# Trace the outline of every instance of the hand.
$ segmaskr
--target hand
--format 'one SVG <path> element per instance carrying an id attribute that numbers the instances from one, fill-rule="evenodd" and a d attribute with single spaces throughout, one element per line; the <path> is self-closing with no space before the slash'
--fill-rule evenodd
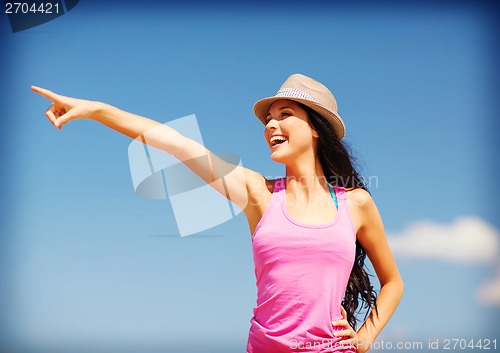
<path id="1" fill-rule="evenodd" d="M 33 91 L 49 99 L 52 103 L 46 111 L 45 115 L 54 126 L 60 130 L 61 130 L 63 125 L 73 120 L 85 118 L 91 118 L 98 108 L 98 102 L 88 101 L 89 100 L 78 99 L 60 95 L 46 89 L 34 86 L 31 86 Z"/>
<path id="2" fill-rule="evenodd" d="M 342 336 L 345 338 L 337 343 L 343 345 L 351 345 L 357 347 L 358 345 L 358 338 L 357 333 L 350 325 L 347 320 L 347 314 L 344 308 L 342 306 L 341 309 L 343 320 L 338 320 L 332 321 L 332 326 L 341 326 L 345 329 L 334 332 L 334 336 Z"/>

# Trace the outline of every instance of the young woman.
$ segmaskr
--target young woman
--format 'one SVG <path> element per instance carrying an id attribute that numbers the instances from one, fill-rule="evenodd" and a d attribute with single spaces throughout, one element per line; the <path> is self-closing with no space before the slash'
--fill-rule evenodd
<path id="1" fill-rule="evenodd" d="M 141 138 L 143 142 L 175 156 L 201 178 L 244 210 L 251 232 L 257 284 L 257 304 L 253 311 L 246 353 L 315 352 L 366 352 L 394 312 L 403 294 L 403 283 L 388 244 L 380 215 L 362 179 L 353 166 L 349 154 L 341 141 L 346 128 L 338 113 L 335 98 L 327 88 L 317 81 L 297 73 L 288 78 L 275 96 L 259 100 L 254 107 L 255 114 L 265 125 L 264 137 L 270 148 L 272 160 L 286 165 L 286 176 L 276 180 L 268 180 L 258 173 L 242 167 L 230 165 L 198 143 L 155 121 L 129 113 L 103 103 L 66 97 L 38 87 L 31 88 L 53 102 L 46 112 L 47 119 L 58 129 L 72 120 L 87 118 L 97 121 L 132 138 Z M 365 256 L 370 258 L 381 286 L 377 296 L 363 267 Z M 368 309 L 363 325 L 356 330 L 356 311 L 363 307 Z"/>

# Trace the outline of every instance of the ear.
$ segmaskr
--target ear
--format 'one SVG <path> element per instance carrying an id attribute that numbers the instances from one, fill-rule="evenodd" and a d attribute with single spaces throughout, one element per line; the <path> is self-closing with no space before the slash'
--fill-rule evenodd
<path id="1" fill-rule="evenodd" d="M 314 129 L 312 129 L 312 136 L 315 138 L 319 138 L 319 136 L 318 132 Z"/>

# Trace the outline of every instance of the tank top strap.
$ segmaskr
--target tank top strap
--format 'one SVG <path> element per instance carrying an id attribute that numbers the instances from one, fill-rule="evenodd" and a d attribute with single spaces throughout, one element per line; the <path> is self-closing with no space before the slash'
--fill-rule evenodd
<path id="1" fill-rule="evenodd" d="M 344 202 L 347 200 L 346 192 L 345 188 L 337 185 L 334 185 L 334 187 L 335 193 L 339 201 L 339 203 Z"/>
<path id="2" fill-rule="evenodd" d="M 284 189 L 285 187 L 285 178 L 278 178 L 280 179 L 276 179 L 274 187 L 273 193 L 277 193 Z"/>

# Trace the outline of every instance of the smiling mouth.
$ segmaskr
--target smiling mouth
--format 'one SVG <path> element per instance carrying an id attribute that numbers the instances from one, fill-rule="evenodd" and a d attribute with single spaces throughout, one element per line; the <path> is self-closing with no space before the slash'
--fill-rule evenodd
<path id="1" fill-rule="evenodd" d="M 279 135 L 271 137 L 270 142 L 271 147 L 273 147 L 283 143 L 287 141 L 287 138 L 284 136 Z"/>

